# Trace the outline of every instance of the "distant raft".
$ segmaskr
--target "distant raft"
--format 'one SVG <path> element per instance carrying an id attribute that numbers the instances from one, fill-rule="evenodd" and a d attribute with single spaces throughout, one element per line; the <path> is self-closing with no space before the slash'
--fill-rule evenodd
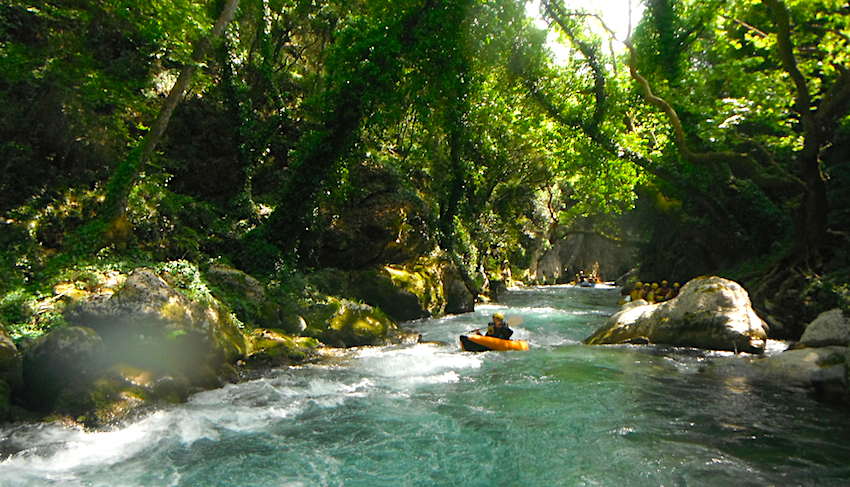
<path id="1" fill-rule="evenodd" d="M 528 343 L 524 340 L 507 340 L 489 336 L 474 334 L 468 335 L 460 335 L 460 343 L 463 350 L 472 352 L 485 351 L 507 351 L 511 350 L 520 351 L 528 350 Z"/>

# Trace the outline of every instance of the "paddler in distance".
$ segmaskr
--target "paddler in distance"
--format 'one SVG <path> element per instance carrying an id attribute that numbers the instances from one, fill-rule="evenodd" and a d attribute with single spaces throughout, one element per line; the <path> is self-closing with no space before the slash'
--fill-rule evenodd
<path id="1" fill-rule="evenodd" d="M 514 331 L 504 322 L 504 313 L 500 312 L 496 312 L 493 316 L 493 321 L 488 324 L 488 328 L 486 336 L 491 336 L 497 338 L 509 340 Z M 474 332 L 480 335 L 480 332 L 477 328 Z"/>

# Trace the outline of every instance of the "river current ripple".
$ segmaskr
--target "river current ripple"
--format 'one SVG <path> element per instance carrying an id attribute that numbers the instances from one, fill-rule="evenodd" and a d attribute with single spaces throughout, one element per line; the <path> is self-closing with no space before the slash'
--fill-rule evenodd
<path id="1" fill-rule="evenodd" d="M 0 435 L 0 486 L 377 486 L 850 486 L 849 413 L 815 402 L 803 393 L 756 381 L 740 371 L 748 357 L 659 347 L 619 346 L 586 346 L 579 343 L 617 310 L 618 289 L 552 286 L 511 291 L 499 305 L 481 306 L 473 313 L 404 324 L 423 335 L 423 344 L 346 350 L 323 364 L 273 370 L 264 377 L 192 396 L 188 403 L 153 413 L 120 430 L 90 433 L 54 424 L 4 426 Z M 522 317 L 523 323 L 515 327 L 515 337 L 529 340 L 528 352 L 469 353 L 459 350 L 457 335 L 485 325 L 495 310 Z"/>

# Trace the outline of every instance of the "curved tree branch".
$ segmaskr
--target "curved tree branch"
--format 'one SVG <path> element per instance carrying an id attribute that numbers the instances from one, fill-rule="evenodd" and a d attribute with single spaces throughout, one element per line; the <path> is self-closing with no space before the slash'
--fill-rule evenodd
<path id="1" fill-rule="evenodd" d="M 544 5 L 547 13 L 561 28 L 563 31 L 580 50 L 591 67 L 594 77 L 594 87 L 593 92 L 596 100 L 593 118 L 592 117 L 594 129 L 598 129 L 605 117 L 607 105 L 607 96 L 605 88 L 606 81 L 604 69 L 598 58 L 596 47 L 578 38 L 570 27 L 569 28 L 564 20 L 566 16 L 572 15 L 591 16 L 602 22 L 598 16 L 591 14 L 569 14 L 564 11 L 559 4 L 551 1 L 546 1 Z"/>
<path id="2" fill-rule="evenodd" d="M 811 95 L 805 77 L 799 69 L 793 51 L 793 45 L 790 35 L 790 22 L 788 12 L 784 4 L 777 0 L 763 0 L 764 4 L 772 11 L 776 22 L 777 34 L 777 44 L 780 54 L 780 59 L 783 69 L 788 73 L 795 85 L 797 94 L 796 101 L 796 111 L 801 115 L 806 132 L 813 128 L 814 121 L 811 111 Z"/>

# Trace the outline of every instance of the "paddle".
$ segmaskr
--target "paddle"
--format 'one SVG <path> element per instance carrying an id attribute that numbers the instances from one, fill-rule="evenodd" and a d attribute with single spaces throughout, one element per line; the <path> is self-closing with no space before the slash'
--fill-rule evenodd
<path id="1" fill-rule="evenodd" d="M 512 327 L 517 326 L 523 323 L 523 319 L 522 316 L 518 315 L 511 315 L 513 316 L 506 317 L 505 322 L 508 326 Z"/>

